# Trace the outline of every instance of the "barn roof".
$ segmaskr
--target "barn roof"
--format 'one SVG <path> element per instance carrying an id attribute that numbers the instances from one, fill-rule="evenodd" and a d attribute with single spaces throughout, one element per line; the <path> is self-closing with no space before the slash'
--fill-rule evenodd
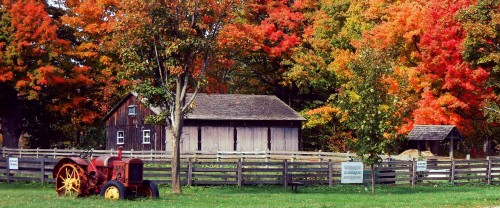
<path id="1" fill-rule="evenodd" d="M 413 129 L 408 136 L 409 140 L 434 140 L 441 141 L 447 139 L 456 139 L 463 140 L 463 138 L 460 134 L 456 127 L 451 125 L 415 125 Z"/>
<path id="2" fill-rule="evenodd" d="M 274 95 L 255 95 L 233 94 L 212 94 L 198 93 L 193 103 L 193 110 L 187 115 L 186 120 L 252 120 L 256 121 L 261 120 L 277 120 L 300 121 L 306 120 L 302 116 Z M 130 93 L 116 105 L 104 119 L 108 117 L 130 96 L 139 96 L 135 93 Z M 150 110 L 157 114 L 158 114 L 162 111 L 156 107 L 151 107 Z M 192 94 L 187 95 L 191 96 Z"/>

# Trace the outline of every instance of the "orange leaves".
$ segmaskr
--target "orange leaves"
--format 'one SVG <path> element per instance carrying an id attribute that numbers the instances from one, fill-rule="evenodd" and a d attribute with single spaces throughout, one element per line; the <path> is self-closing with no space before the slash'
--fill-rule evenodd
<path id="1" fill-rule="evenodd" d="M 252 1 L 248 3 L 248 15 L 262 15 L 264 17 L 260 22 L 256 19 L 250 19 L 246 22 L 237 22 L 228 25 L 221 31 L 221 42 L 226 47 L 235 47 L 236 50 L 242 50 L 247 52 L 263 52 L 274 58 L 292 54 L 290 50 L 301 42 L 300 35 L 297 34 L 301 28 L 304 18 L 301 12 L 295 11 L 295 8 L 288 6 L 286 2 L 280 1 L 276 1 L 256 2 Z M 302 2 L 296 5 L 302 7 Z"/>
<path id="2" fill-rule="evenodd" d="M 0 83 L 3 82 L 9 81 L 13 79 L 14 75 L 12 71 L 5 71 L 7 72 L 0 73 Z"/>
<path id="3" fill-rule="evenodd" d="M 369 18 L 380 23 L 375 25 L 373 29 L 364 34 L 363 45 L 387 51 L 397 51 L 395 70 L 406 69 L 411 69 L 406 76 L 397 76 L 403 80 L 407 79 L 407 89 L 400 93 L 405 99 L 409 108 L 412 112 L 412 119 L 407 119 L 407 125 L 400 128 L 401 132 L 406 132 L 413 123 L 420 124 L 453 124 L 459 126 L 462 131 L 468 131 L 469 125 L 475 119 L 481 119 L 480 107 L 485 98 L 490 97 L 491 91 L 484 85 L 490 73 L 480 67 L 474 68 L 463 60 L 462 56 L 464 36 L 464 30 L 462 26 L 457 20 L 457 15 L 460 11 L 474 2 L 466 0 L 454 1 L 446 1 L 428 0 L 390 2 L 375 0 L 369 2 L 370 7 L 365 15 Z M 390 92 L 397 92 L 398 88 L 393 77 L 388 77 L 384 80 L 390 87 Z M 416 102 L 416 106 L 411 105 Z"/>
<path id="4" fill-rule="evenodd" d="M 170 73 L 172 73 L 174 75 L 179 75 L 183 73 L 184 73 L 184 69 L 182 67 L 178 66 L 170 66 L 172 67 L 168 67 L 170 68 L 168 69 Z"/>
<path id="5" fill-rule="evenodd" d="M 14 41 L 12 42 L 16 43 L 16 50 L 19 51 L 25 51 L 24 50 L 32 56 L 40 56 L 46 53 L 51 46 L 50 43 L 56 40 L 56 31 L 57 27 L 53 24 L 52 20 L 44 9 L 44 5 L 40 3 L 37 3 L 33 0 L 31 0 L 24 3 L 23 1 L 18 1 L 11 6 L 9 13 L 11 17 L 11 23 L 15 28 Z"/>
<path id="6" fill-rule="evenodd" d="M 309 127 L 322 126 L 327 124 L 330 122 L 332 122 L 336 115 L 340 113 L 340 109 L 339 109 L 335 107 L 325 106 L 321 106 L 321 107 L 307 111 L 306 113 L 306 117 L 308 118 L 307 122 L 304 126 Z"/>

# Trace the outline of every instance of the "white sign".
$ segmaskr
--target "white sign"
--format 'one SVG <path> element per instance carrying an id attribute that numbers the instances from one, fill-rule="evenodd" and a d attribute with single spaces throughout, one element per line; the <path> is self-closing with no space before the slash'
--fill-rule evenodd
<path id="1" fill-rule="evenodd" d="M 341 165 L 341 183 L 363 183 L 363 163 L 361 162 L 342 162 Z"/>
<path id="2" fill-rule="evenodd" d="M 417 161 L 416 164 L 416 171 L 418 172 L 427 171 L 427 161 L 423 160 L 425 161 Z"/>
<path id="3" fill-rule="evenodd" d="M 14 170 L 18 170 L 18 158 L 14 158 L 10 157 L 9 160 L 9 169 Z"/>

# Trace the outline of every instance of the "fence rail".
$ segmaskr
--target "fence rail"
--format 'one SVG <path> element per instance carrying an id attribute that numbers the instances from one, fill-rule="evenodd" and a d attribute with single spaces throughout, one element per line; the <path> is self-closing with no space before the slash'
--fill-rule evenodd
<path id="1" fill-rule="evenodd" d="M 287 181 L 298 181 L 307 184 L 322 184 L 332 186 L 341 182 L 341 163 L 332 160 L 311 162 L 293 162 L 288 160 L 264 162 L 248 161 L 240 159 L 231 162 L 199 161 L 189 158 L 181 161 L 181 176 L 182 184 L 189 185 L 235 185 L 239 186 L 261 184 L 270 184 L 287 186 Z M 391 161 L 383 162 L 376 167 L 376 183 L 385 183 L 408 184 L 414 185 L 439 182 L 455 184 L 473 183 L 500 184 L 500 159 L 481 160 L 428 161 L 426 172 L 416 172 L 416 161 Z M 50 158 L 18 158 L 18 170 L 9 170 L 8 157 L 0 157 L 0 181 L 36 181 L 53 183 L 52 170 L 58 159 Z M 144 178 L 162 184 L 170 184 L 170 162 L 165 160 L 158 161 L 146 159 L 144 169 Z M 369 183 L 369 168 L 365 168 L 364 175 L 365 182 Z"/>
<path id="2" fill-rule="evenodd" d="M 359 157 L 353 153 L 346 153 L 314 151 L 265 151 L 224 151 L 212 152 L 204 151 L 182 152 L 181 155 L 181 159 L 185 159 L 192 158 L 196 160 L 202 160 L 206 159 L 210 160 L 215 159 L 218 161 L 224 160 L 251 159 L 267 161 L 274 160 L 282 160 L 287 159 L 294 162 L 297 161 L 325 161 L 332 160 L 337 162 L 350 160 Z M 22 158 L 51 158 L 74 157 L 87 150 L 75 149 L 21 149 L 5 148 L 0 149 L 0 156 L 5 157 L 10 156 Z M 128 150 L 123 152 L 124 157 L 131 157 L 146 160 L 171 160 L 171 152 L 152 150 L 142 151 Z M 92 157 L 103 156 L 117 155 L 119 151 L 111 149 L 112 150 L 92 150 Z M 380 155 L 384 159 L 411 160 L 414 159 L 409 156 L 387 155 Z"/>
<path id="3" fill-rule="evenodd" d="M 335 161 L 346 161 L 352 158 L 356 157 L 356 155 L 352 153 L 317 152 L 295 151 L 294 152 L 288 151 L 220 151 L 216 152 L 198 151 L 191 152 L 185 152 L 181 153 L 181 158 L 184 159 L 191 158 L 203 160 L 204 159 L 215 159 L 219 160 L 228 159 L 260 159 L 268 161 L 269 160 L 281 160 L 286 159 L 294 161 L 299 160 L 311 160 L 322 161 L 331 159 Z M 14 157 L 25 158 L 43 158 L 41 157 L 51 158 L 74 157 L 87 150 L 71 149 L 19 149 L 5 148 L 0 149 L 2 157 L 6 157 L 9 155 Z M 128 150 L 123 152 L 123 156 L 138 158 L 145 160 L 171 160 L 171 152 L 151 150 L 147 151 L 142 151 Z M 117 155 L 118 150 L 92 150 L 94 157 L 99 156 Z"/>

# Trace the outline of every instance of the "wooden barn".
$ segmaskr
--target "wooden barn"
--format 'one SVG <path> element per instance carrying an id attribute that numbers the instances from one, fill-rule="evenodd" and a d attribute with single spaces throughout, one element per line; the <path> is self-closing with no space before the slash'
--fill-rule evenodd
<path id="1" fill-rule="evenodd" d="M 451 125 L 415 125 L 413 129 L 408 136 L 410 143 L 418 149 L 420 156 L 420 152 L 423 148 L 426 151 L 431 151 L 435 155 L 439 155 L 442 153 L 439 149 L 448 149 L 449 154 L 450 158 L 453 158 L 453 152 L 457 145 L 459 141 L 463 141 L 463 138 L 456 127 Z"/>
<path id="2" fill-rule="evenodd" d="M 252 151 L 261 150 L 284 151 L 294 151 L 301 150 L 302 145 L 300 136 L 301 130 L 301 124 L 305 119 L 299 114 L 275 96 L 269 95 L 214 94 L 208 94 L 198 93 L 194 101 L 193 110 L 186 116 L 181 141 L 181 152 L 203 151 L 207 152 L 228 151 Z M 159 109 L 154 107 L 148 108 L 140 99 L 136 93 L 129 93 L 105 116 L 104 120 L 106 124 L 106 149 L 115 149 L 120 145 L 126 150 L 164 150 L 171 151 L 172 138 L 165 126 L 146 124 L 145 120 L 148 116 L 161 113 Z"/>

